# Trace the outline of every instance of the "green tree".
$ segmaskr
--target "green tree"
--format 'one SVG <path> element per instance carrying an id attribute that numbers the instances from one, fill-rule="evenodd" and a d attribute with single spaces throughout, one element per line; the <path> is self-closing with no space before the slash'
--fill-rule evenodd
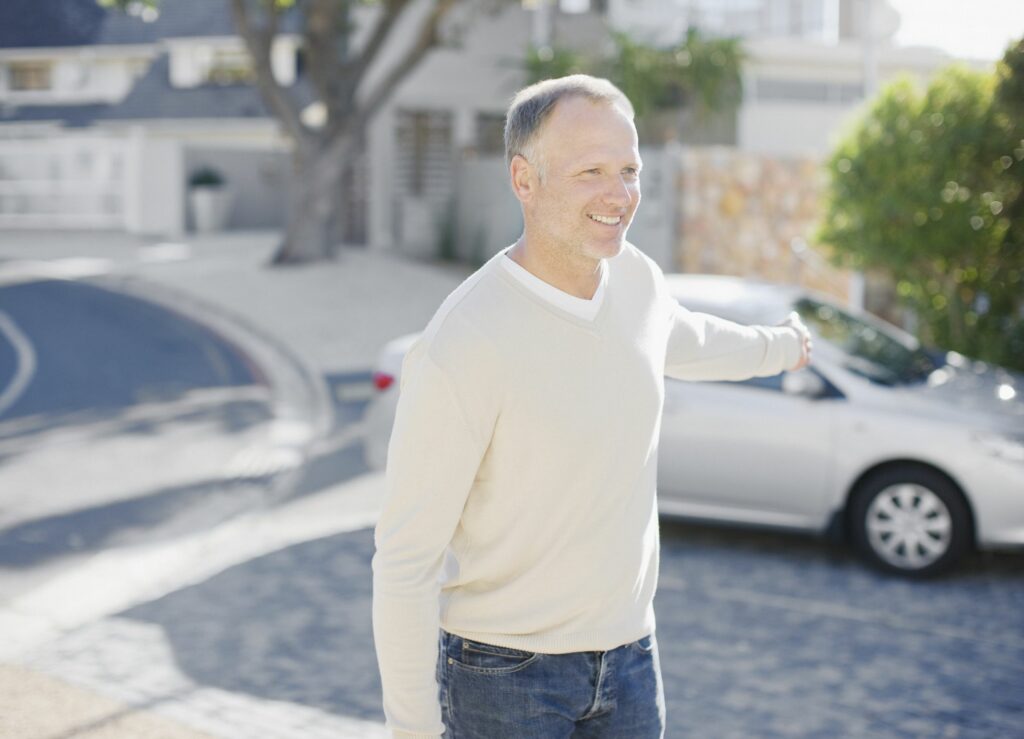
<path id="1" fill-rule="evenodd" d="M 562 77 L 570 74 L 585 73 L 589 70 L 590 65 L 582 55 L 574 51 L 560 47 L 554 47 L 548 46 L 542 47 L 528 46 L 524 63 L 528 83 L 536 82 L 544 79 Z"/>
<path id="2" fill-rule="evenodd" d="M 901 302 L 917 314 L 923 341 L 1011 367 L 1024 368 L 1024 348 L 1005 339 L 1022 331 L 1024 250 L 1008 247 L 1012 224 L 1005 207 L 1020 196 L 1020 183 L 1006 173 L 1024 154 L 1022 144 L 1013 145 L 1012 123 L 996 96 L 996 75 L 953 66 L 941 71 L 922 92 L 906 77 L 885 87 L 827 161 L 826 211 L 817 238 L 831 248 L 835 264 L 860 269 L 879 269 L 893 276 Z"/>
<path id="3" fill-rule="evenodd" d="M 577 72 L 599 75 L 609 78 L 623 91 L 633 104 L 637 116 L 642 117 L 656 110 L 691 105 L 701 114 L 737 104 L 741 96 L 741 68 L 744 56 L 739 38 L 705 38 L 697 28 L 691 28 L 679 43 L 670 47 L 655 47 L 637 40 L 622 32 L 609 32 L 614 44 L 611 56 L 588 55 L 559 46 L 528 50 L 526 65 L 527 76 L 530 82 Z"/>
<path id="4" fill-rule="evenodd" d="M 1004 291 L 1009 297 L 1006 306 L 997 310 L 1011 312 L 1016 308 L 1019 320 L 1009 323 L 1005 337 L 1007 352 L 1016 357 L 1024 357 L 1024 298 L 1019 297 L 1024 290 L 1024 276 L 1021 269 L 1021 256 L 1024 252 L 1024 37 L 1009 46 L 997 67 L 996 103 L 1002 116 L 1002 121 L 1009 133 L 1001 161 L 1009 181 L 1003 201 L 1003 215 L 1009 222 L 1001 248 L 1001 260 L 1018 266 L 1003 271 L 999 277 L 1008 281 Z M 1015 293 L 1019 299 L 1013 300 Z"/>

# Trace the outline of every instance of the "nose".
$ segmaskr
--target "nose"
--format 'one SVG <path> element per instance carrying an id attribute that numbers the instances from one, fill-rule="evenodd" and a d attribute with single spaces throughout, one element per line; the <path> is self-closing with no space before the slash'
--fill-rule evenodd
<path id="1" fill-rule="evenodd" d="M 610 180 L 604 194 L 604 201 L 610 205 L 623 208 L 628 208 L 634 200 L 634 191 L 638 189 L 635 183 L 628 181 L 621 175 L 613 175 Z M 637 200 L 640 194 L 636 192 Z"/>

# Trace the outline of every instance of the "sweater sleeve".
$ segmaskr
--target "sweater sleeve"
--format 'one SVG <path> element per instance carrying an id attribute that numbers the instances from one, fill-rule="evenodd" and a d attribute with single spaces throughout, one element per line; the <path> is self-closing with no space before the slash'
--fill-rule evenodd
<path id="1" fill-rule="evenodd" d="M 665 375 L 682 380 L 739 380 L 778 374 L 796 365 L 802 356 L 802 337 L 796 328 L 785 326 L 747 326 L 705 313 L 689 311 L 672 298 L 668 296 L 671 325 L 665 360 Z"/>
<path id="2" fill-rule="evenodd" d="M 488 441 L 485 435 L 487 420 L 473 406 L 474 393 L 463 388 L 432 359 L 421 341 L 410 350 L 403 363 L 398 404 L 387 456 L 385 501 L 375 531 L 375 553 L 372 560 L 373 580 L 372 623 L 383 692 L 383 706 L 388 726 L 395 738 L 441 737 L 443 730 L 435 671 L 438 656 L 440 575 L 445 550 L 454 533 Z"/>

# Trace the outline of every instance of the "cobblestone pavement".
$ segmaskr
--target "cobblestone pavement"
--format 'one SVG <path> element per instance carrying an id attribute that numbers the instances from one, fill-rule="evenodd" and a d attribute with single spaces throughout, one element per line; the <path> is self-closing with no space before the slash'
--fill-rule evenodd
<path id="1" fill-rule="evenodd" d="M 948 578 L 915 584 L 868 571 L 843 551 L 816 540 L 771 533 L 724 530 L 663 521 L 661 577 L 655 607 L 671 737 L 1016 737 L 1024 724 L 1024 578 L 1019 555 L 978 555 Z M 133 703 L 144 702 L 193 727 L 224 737 L 384 737 L 370 618 L 372 529 L 365 528 L 298 544 L 230 568 L 205 581 L 77 630 L 31 655 L 28 664 Z"/>

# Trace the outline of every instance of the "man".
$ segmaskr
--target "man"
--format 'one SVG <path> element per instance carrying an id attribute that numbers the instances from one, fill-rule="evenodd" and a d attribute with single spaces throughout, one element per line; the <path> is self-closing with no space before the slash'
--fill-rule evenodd
<path id="1" fill-rule="evenodd" d="M 621 92 L 606 80 L 576 75 L 539 83 L 517 93 L 508 112 L 505 137 L 511 185 L 523 208 L 524 232 L 515 244 L 494 256 L 447 297 L 403 362 L 399 401 L 386 464 L 387 498 L 375 532 L 373 624 L 387 720 L 394 736 L 505 739 L 580 737 L 645 739 L 664 735 L 665 711 L 652 603 L 658 572 L 658 523 L 655 488 L 664 375 L 693 380 L 742 379 L 803 367 L 809 360 L 810 338 L 794 313 L 781 327 L 748 327 L 683 309 L 669 296 L 659 267 L 624 238 L 640 199 L 640 159 L 632 108 Z"/>

